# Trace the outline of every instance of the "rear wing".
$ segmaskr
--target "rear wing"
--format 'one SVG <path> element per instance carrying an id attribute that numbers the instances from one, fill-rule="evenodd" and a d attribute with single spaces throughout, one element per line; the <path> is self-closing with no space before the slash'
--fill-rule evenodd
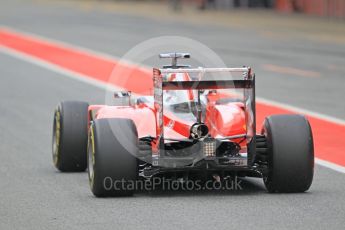
<path id="1" fill-rule="evenodd" d="M 154 94 L 154 104 L 156 119 L 156 134 L 157 142 L 159 145 L 154 154 L 159 154 L 160 150 L 163 150 L 164 142 L 164 133 L 163 110 L 163 90 L 187 90 L 191 89 L 195 90 L 216 89 L 243 89 L 243 101 L 246 117 L 246 139 L 249 150 L 255 152 L 255 135 L 256 131 L 255 108 L 255 76 L 249 67 L 245 67 L 241 68 L 207 68 L 185 69 L 163 69 L 153 68 Z M 201 80 L 183 81 L 166 81 L 163 76 L 174 73 L 195 73 L 199 75 Z M 207 73 L 218 74 L 225 73 L 241 73 L 243 79 L 237 80 L 230 79 L 220 80 L 202 80 L 202 76 Z"/>
<path id="2" fill-rule="evenodd" d="M 208 80 L 186 81 L 163 81 L 162 86 L 163 90 L 184 90 L 193 89 L 197 90 L 208 89 L 219 89 L 242 88 L 251 88 L 253 82 L 251 79 L 244 77 L 246 79 L 240 80 Z M 201 79 L 205 73 L 224 73 L 228 72 L 230 73 L 239 72 L 244 74 L 242 75 L 246 75 L 250 74 L 250 68 L 199 68 L 195 69 L 163 69 L 159 70 L 161 74 L 178 73 L 198 73 Z"/>

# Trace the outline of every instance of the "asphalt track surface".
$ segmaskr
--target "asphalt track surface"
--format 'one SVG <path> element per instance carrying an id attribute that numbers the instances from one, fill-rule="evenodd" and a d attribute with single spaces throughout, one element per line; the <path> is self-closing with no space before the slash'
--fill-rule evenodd
<path id="1" fill-rule="evenodd" d="M 1 148 L 0 179 L 0 229 L 188 229 L 278 229 L 343 229 L 345 222 L 345 175 L 317 165 L 313 184 L 309 192 L 302 194 L 267 194 L 261 180 L 251 179 L 246 180 L 243 191 L 212 192 L 166 192 L 158 191 L 150 193 L 141 192 L 130 198 L 97 199 L 93 197 L 89 189 L 86 173 L 59 173 L 53 167 L 51 161 L 51 132 L 52 110 L 59 101 L 72 99 L 100 103 L 104 101 L 105 92 L 100 88 L 74 80 L 61 73 L 57 73 L 9 55 L 4 52 L 0 54 L 0 71 L 1 75 L 0 94 L 0 144 Z M 258 96 L 321 113 L 341 119 L 345 119 L 344 92 L 344 44 L 315 44 L 301 40 L 289 40 L 283 44 L 278 41 L 261 38 L 255 43 L 248 37 L 249 31 L 238 31 L 231 33 L 221 28 L 208 28 L 210 33 L 204 34 L 204 28 L 193 25 L 178 25 L 120 14 L 101 12 L 85 12 L 78 9 L 41 4 L 18 3 L 14 1 L 1 2 L 0 21 L 2 25 L 107 53 L 112 55 L 119 56 L 141 41 L 155 36 L 169 34 L 180 35 L 196 38 L 211 47 L 230 65 L 240 65 L 244 63 L 255 67 L 258 76 L 263 76 L 258 82 Z M 292 66 L 296 68 L 310 70 L 321 74 L 316 77 L 305 77 L 283 73 L 279 74 L 265 70 L 262 66 L 267 64 L 282 66 Z M 336 69 L 331 70 L 326 67 L 335 65 Z"/>

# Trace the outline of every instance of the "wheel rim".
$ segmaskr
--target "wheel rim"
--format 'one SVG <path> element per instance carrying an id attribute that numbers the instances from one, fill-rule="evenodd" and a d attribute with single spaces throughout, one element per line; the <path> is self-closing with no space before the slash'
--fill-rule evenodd
<path id="1" fill-rule="evenodd" d="M 60 111 L 57 109 L 54 115 L 53 135 L 53 161 L 55 166 L 57 166 L 59 158 L 60 137 L 61 133 L 61 118 Z"/>
<path id="2" fill-rule="evenodd" d="M 93 128 L 91 124 L 90 129 L 90 134 L 88 146 L 88 168 L 89 182 L 91 187 L 93 187 L 94 181 L 94 174 L 95 158 L 95 154 L 94 139 Z"/>

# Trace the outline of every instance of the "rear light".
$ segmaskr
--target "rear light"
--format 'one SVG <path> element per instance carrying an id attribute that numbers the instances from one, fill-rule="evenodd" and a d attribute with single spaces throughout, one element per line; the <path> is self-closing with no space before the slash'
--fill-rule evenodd
<path id="1" fill-rule="evenodd" d="M 216 141 L 214 140 L 205 140 L 203 143 L 203 148 L 204 156 L 209 157 L 215 157 L 216 155 Z"/>

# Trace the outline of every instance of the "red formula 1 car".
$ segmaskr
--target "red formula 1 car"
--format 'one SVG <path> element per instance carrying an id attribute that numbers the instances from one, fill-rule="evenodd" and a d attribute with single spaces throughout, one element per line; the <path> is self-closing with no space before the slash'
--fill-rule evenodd
<path id="1" fill-rule="evenodd" d="M 60 171 L 85 171 L 88 167 L 89 181 L 94 196 L 113 196 L 132 195 L 136 186 L 129 188 L 133 182 L 149 180 L 158 177 L 189 178 L 209 178 L 221 181 L 228 177 L 239 176 L 263 177 L 268 192 L 303 192 L 309 189 L 313 178 L 314 159 L 312 134 L 310 125 L 305 117 L 298 115 L 274 115 L 266 118 L 261 133 L 256 135 L 255 104 L 255 77 L 250 68 L 190 68 L 189 66 L 177 64 L 177 58 L 189 58 L 189 54 L 181 53 L 160 54 L 161 58 L 172 58 L 172 64 L 161 69 L 153 69 L 153 79 L 154 95 L 132 98 L 129 92 L 114 93 L 116 99 L 128 99 L 128 104 L 115 106 L 101 105 L 89 105 L 85 102 L 67 101 L 60 103 L 55 111 L 53 131 L 53 163 Z"/>

